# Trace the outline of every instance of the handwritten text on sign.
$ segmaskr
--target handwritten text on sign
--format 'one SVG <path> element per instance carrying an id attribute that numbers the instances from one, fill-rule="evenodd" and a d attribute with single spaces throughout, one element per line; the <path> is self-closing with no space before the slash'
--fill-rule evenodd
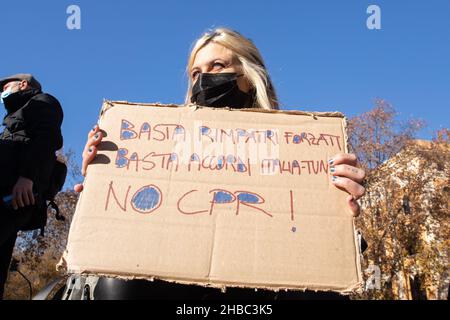
<path id="1" fill-rule="evenodd" d="M 122 145 L 118 147 L 114 162 L 115 170 L 140 172 L 144 175 L 158 170 L 170 172 L 223 172 L 234 175 L 241 175 L 251 177 L 256 174 L 263 175 L 288 175 L 292 176 L 313 175 L 329 175 L 329 165 L 327 159 L 305 159 L 295 158 L 301 154 L 289 154 L 289 159 L 280 157 L 280 146 L 329 149 L 343 151 L 342 136 L 327 133 L 297 132 L 275 129 L 212 128 L 199 122 L 194 125 L 194 129 L 190 130 L 179 123 L 152 123 L 146 122 L 137 123 L 127 119 L 122 119 L 117 129 Z M 242 208 L 248 208 L 269 218 L 273 218 L 273 214 L 268 211 L 264 195 L 248 190 L 230 190 L 213 188 L 205 193 L 193 188 L 183 193 L 177 200 L 178 213 L 191 216 L 201 214 L 213 215 L 215 209 L 219 206 L 233 206 L 236 215 L 240 214 Z M 105 210 L 118 207 L 123 213 L 129 210 L 142 214 L 155 213 L 163 205 L 164 196 L 160 187 L 154 184 L 136 187 L 129 185 L 125 193 L 120 194 L 111 180 L 106 197 Z M 206 207 L 194 211 L 186 209 L 183 204 L 190 198 L 208 199 Z M 295 221 L 294 202 L 294 190 L 287 190 L 286 200 L 289 204 L 291 221 Z M 139 141 L 139 150 L 130 150 L 126 143 Z M 170 143 L 173 147 L 171 151 L 160 152 L 161 146 Z"/>

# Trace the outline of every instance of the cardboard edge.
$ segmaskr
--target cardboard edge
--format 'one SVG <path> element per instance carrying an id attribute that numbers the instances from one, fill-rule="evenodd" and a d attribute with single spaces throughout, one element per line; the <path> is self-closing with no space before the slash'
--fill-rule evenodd
<path id="1" fill-rule="evenodd" d="M 353 286 L 348 288 L 349 294 L 362 294 L 364 286 L 364 282 L 362 270 L 361 266 L 362 256 L 360 245 L 358 242 L 358 238 L 356 224 L 356 218 L 354 217 L 352 222 L 353 226 L 354 236 L 356 263 L 357 274 L 358 282 Z M 345 145 L 345 153 L 349 153 L 349 141 L 350 143 L 349 137 L 347 133 L 348 125 L 348 118 L 344 116 L 342 120 L 343 124 L 343 134 Z"/>
<path id="2" fill-rule="evenodd" d="M 251 109 L 243 109 L 221 108 L 210 108 L 197 105 L 193 104 L 173 104 L 151 103 L 139 103 L 124 101 L 116 101 L 104 99 L 103 105 L 100 114 L 100 118 L 109 110 L 113 107 L 122 105 L 133 106 L 148 106 L 157 107 L 172 108 L 187 107 L 194 111 L 199 109 L 218 110 L 226 110 L 232 112 L 248 112 L 269 113 L 280 114 L 293 115 L 297 115 L 310 116 L 317 120 L 318 117 L 330 117 L 345 118 L 345 115 L 340 112 L 336 111 L 332 112 L 314 112 L 310 111 L 290 110 L 281 110 Z"/>
<path id="3" fill-rule="evenodd" d="M 68 267 L 67 260 L 68 252 L 66 248 L 63 253 L 60 259 L 57 263 L 55 267 L 56 271 L 62 274 L 67 274 L 68 272 Z"/>
<path id="4" fill-rule="evenodd" d="M 78 216 L 76 214 L 82 202 L 84 193 L 82 192 L 81 192 L 78 198 L 74 213 L 69 230 L 67 242 L 66 247 L 60 259 L 56 265 L 55 267 L 56 271 L 62 274 L 66 274 L 68 273 L 69 247 L 70 240 L 72 232 L 72 228 L 76 225 L 76 221 Z M 84 188 L 89 178 L 88 172 L 86 172 L 86 175 L 83 182 L 83 186 Z"/>
<path id="5" fill-rule="evenodd" d="M 65 275 L 75 275 L 87 277 L 102 277 L 127 281 L 139 280 L 143 280 L 151 282 L 158 281 L 163 281 L 168 283 L 186 285 L 192 285 L 200 287 L 218 289 L 225 293 L 228 288 L 235 288 L 255 290 L 256 291 L 261 290 L 265 290 L 273 292 L 287 291 L 298 292 L 312 291 L 315 292 L 332 292 L 337 293 L 343 296 L 347 296 L 357 292 L 360 287 L 359 283 L 344 289 L 336 288 L 328 288 L 320 286 L 310 285 L 296 287 L 292 287 L 280 285 L 269 286 L 260 284 L 243 284 L 231 282 L 214 282 L 202 280 L 188 279 L 172 278 L 160 276 L 130 275 L 124 274 L 120 275 L 106 272 L 97 272 L 76 270 L 68 270 Z"/>

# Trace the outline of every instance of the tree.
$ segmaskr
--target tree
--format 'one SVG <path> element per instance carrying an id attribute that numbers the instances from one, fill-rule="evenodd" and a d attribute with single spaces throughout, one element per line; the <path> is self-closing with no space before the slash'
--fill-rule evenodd
<path id="1" fill-rule="evenodd" d="M 70 189 L 72 189 L 74 185 L 82 182 L 83 180 L 83 176 L 82 176 L 80 167 L 77 160 L 77 156 L 76 152 L 72 149 L 71 148 L 66 152 L 59 152 L 58 155 L 59 160 L 64 162 L 65 163 L 66 163 L 68 169 L 66 181 L 65 185 Z"/>
<path id="2" fill-rule="evenodd" d="M 424 121 L 419 119 L 411 119 L 408 121 L 400 121 L 396 119 L 398 115 L 393 106 L 383 99 L 376 99 L 374 108 L 371 110 L 351 119 L 348 124 L 348 131 L 350 147 L 352 151 L 357 155 L 360 162 L 363 167 L 368 170 L 374 169 L 399 152 L 408 142 L 412 140 L 417 132 L 425 126 Z"/>
<path id="3" fill-rule="evenodd" d="M 369 290 L 356 298 L 385 299 L 401 298 L 412 299 L 437 296 L 431 293 L 444 282 L 448 281 L 447 268 L 449 241 L 448 212 L 448 186 L 450 182 L 450 173 L 449 130 L 445 129 L 439 131 L 432 142 L 418 141 L 413 139 L 416 132 L 424 126 L 421 120 L 411 120 L 403 123 L 395 119 L 396 115 L 395 109 L 384 100 L 377 100 L 374 109 L 350 120 L 349 127 L 349 136 L 352 147 L 368 172 L 366 187 L 366 194 L 361 200 L 362 214 L 356 223 L 369 245 L 363 260 L 363 269 L 369 269 L 370 264 L 380 268 L 382 276 L 380 290 Z"/>

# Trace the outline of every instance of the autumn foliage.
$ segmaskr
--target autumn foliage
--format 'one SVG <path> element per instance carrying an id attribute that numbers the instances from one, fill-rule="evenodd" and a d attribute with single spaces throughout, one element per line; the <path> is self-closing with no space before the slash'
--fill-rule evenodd
<path id="1" fill-rule="evenodd" d="M 424 126 L 421 120 L 413 120 L 403 123 L 396 121 L 395 109 L 383 100 L 377 100 L 374 109 L 350 120 L 350 136 L 351 146 L 368 172 L 366 187 L 366 195 L 360 200 L 363 210 L 357 224 L 368 244 L 368 248 L 363 256 L 363 270 L 365 268 L 366 292 L 353 298 L 378 299 L 444 299 L 448 291 L 448 254 L 450 233 L 448 221 L 450 166 L 449 129 L 440 130 L 433 141 L 422 141 L 414 140 L 415 133 Z"/>

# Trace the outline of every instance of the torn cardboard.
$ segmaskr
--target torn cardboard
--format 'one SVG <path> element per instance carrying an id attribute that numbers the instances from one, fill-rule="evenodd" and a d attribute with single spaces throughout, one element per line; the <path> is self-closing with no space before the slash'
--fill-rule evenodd
<path id="1" fill-rule="evenodd" d="M 195 106 L 181 106 L 104 101 L 99 123 L 106 136 L 99 147 L 98 156 L 88 170 L 71 228 L 67 247 L 63 261 L 69 274 L 93 274 L 130 279 L 139 278 L 216 287 L 242 287 L 251 288 L 334 291 L 346 294 L 360 289 L 362 281 L 358 248 L 353 219 L 346 202 L 347 194 L 333 186 L 330 180 L 328 159 L 338 153 L 347 152 L 345 119 L 341 113 L 319 113 L 199 108 Z"/>

